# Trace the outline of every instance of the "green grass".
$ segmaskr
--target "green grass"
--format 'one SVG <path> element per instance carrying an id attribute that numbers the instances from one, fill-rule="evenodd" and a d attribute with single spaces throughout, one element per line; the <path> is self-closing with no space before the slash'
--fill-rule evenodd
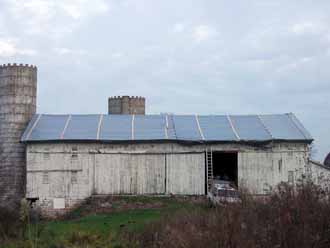
<path id="1" fill-rule="evenodd" d="M 86 213 L 86 208 L 90 207 L 89 202 L 87 205 L 79 207 L 70 214 L 70 219 L 62 220 L 56 220 L 44 221 L 37 226 L 41 231 L 38 239 L 39 247 L 50 247 L 49 244 L 63 243 L 71 239 L 77 233 L 83 236 L 95 237 L 96 237 L 97 241 L 107 245 L 109 242 L 114 245 L 118 244 L 118 236 L 121 231 L 128 231 L 137 232 L 142 231 L 145 224 L 149 222 L 157 220 L 166 214 L 170 214 L 182 209 L 192 209 L 198 207 L 198 203 L 197 205 L 189 201 L 184 201 L 173 198 L 165 197 L 118 197 L 113 203 L 112 208 L 114 212 L 103 214 L 104 213 L 98 214 L 92 212 L 93 208 L 89 208 L 90 213 Z M 152 206 L 151 208 L 135 209 L 126 209 L 122 206 L 126 204 L 132 204 L 132 206 Z M 16 247 L 15 244 L 7 247 Z M 31 233 L 36 233 L 34 229 Z M 86 237 L 82 237 L 81 239 L 87 238 Z M 154 204 L 156 204 L 156 209 Z"/>
<path id="2" fill-rule="evenodd" d="M 56 237 L 60 238 L 64 238 L 74 231 L 83 231 L 98 234 L 102 236 L 107 236 L 111 231 L 111 234 L 116 235 L 121 229 L 125 228 L 131 230 L 137 230 L 141 229 L 146 222 L 158 219 L 162 215 L 162 210 L 150 209 L 143 209 L 141 210 L 129 210 L 127 211 L 109 214 L 91 215 L 80 218 L 76 220 L 62 221 L 53 221 L 47 222 L 44 231 L 53 233 Z"/>
<path id="3" fill-rule="evenodd" d="M 167 213 L 171 213 L 184 208 L 194 208 L 193 204 L 189 202 L 179 202 L 175 199 L 170 198 L 150 197 L 121 197 L 120 200 L 129 203 L 134 203 L 138 202 L 142 204 L 153 203 L 162 203 L 161 208 L 126 210 L 105 214 L 93 214 L 71 220 L 50 221 L 46 223 L 45 231 L 53 232 L 58 237 L 66 237 L 70 232 L 79 230 L 82 231 L 86 231 L 102 235 L 107 235 L 111 230 L 112 234 L 116 234 L 123 228 L 134 231 L 138 231 L 142 229 L 144 224 L 151 221 L 159 219 L 163 215 Z M 113 209 L 120 208 L 115 203 Z M 76 209 L 77 213 L 82 209 Z"/>

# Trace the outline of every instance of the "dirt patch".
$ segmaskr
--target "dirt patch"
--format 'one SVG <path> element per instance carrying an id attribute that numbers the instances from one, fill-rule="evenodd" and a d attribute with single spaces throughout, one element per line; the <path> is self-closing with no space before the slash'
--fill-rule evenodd
<path id="1" fill-rule="evenodd" d="M 177 205 L 188 204 L 200 204 L 205 203 L 205 196 L 139 196 L 92 196 L 79 205 L 63 217 L 65 219 L 73 219 L 92 214 L 107 214 L 116 212 L 120 212 L 129 210 L 146 209 L 162 209 L 170 207 L 176 207 Z"/>
<path id="2" fill-rule="evenodd" d="M 143 209 L 160 209 L 166 207 L 168 199 L 164 199 L 164 197 L 142 197 L 128 196 L 124 197 L 120 196 L 94 196 L 87 199 L 82 203 L 66 215 L 65 214 L 64 219 L 72 219 L 92 214 L 106 214 L 130 210 Z"/>

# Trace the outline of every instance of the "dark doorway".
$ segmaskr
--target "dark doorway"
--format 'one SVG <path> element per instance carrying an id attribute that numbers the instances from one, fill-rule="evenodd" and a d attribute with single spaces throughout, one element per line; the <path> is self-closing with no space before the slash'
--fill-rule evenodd
<path id="1" fill-rule="evenodd" d="M 213 161 L 213 178 L 215 179 L 229 181 L 234 182 L 236 186 L 238 185 L 238 181 L 237 177 L 238 171 L 238 157 L 237 152 L 214 152 L 212 153 Z"/>

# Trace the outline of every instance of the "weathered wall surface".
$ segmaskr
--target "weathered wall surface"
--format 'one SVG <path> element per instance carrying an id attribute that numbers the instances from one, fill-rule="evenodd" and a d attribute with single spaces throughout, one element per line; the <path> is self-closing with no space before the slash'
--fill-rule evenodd
<path id="1" fill-rule="evenodd" d="M 265 151 L 245 152 L 239 153 L 238 173 L 239 175 L 240 186 L 248 189 L 251 193 L 258 194 L 267 194 L 275 188 L 280 182 L 287 182 L 293 185 L 297 183 L 306 173 L 307 157 L 307 147 L 292 147 L 284 145 L 276 148 L 272 151 Z"/>
<path id="2" fill-rule="evenodd" d="M 20 143 L 20 138 L 28 122 L 36 110 L 37 72 L 37 67 L 25 65 L 8 65 L 0 66 L 0 204 L 12 200 L 18 200 L 24 197 L 25 192 L 26 176 L 25 145 Z"/>
<path id="3" fill-rule="evenodd" d="M 201 195 L 205 194 L 205 150 L 210 149 L 217 151 L 238 151 L 238 177 L 239 187 L 245 187 L 255 194 L 266 194 L 281 182 L 288 182 L 293 184 L 306 172 L 307 156 L 307 144 L 290 143 L 271 144 L 261 147 L 238 144 L 198 145 L 189 146 L 172 143 L 162 144 L 76 144 L 72 143 L 56 144 L 29 144 L 27 148 L 28 168 L 27 197 L 39 197 L 42 205 L 52 208 L 55 200 L 62 199 L 69 208 L 72 204 L 93 194 L 182 194 Z"/>
<path id="4" fill-rule="evenodd" d="M 165 194 L 165 187 L 164 183 L 165 177 L 165 155 L 163 154 L 96 154 L 95 181 L 95 193 L 98 194 Z"/>
<path id="5" fill-rule="evenodd" d="M 201 195 L 205 194 L 205 153 L 184 153 L 182 154 L 167 154 L 166 157 L 167 162 L 166 167 L 166 186 L 166 194 L 194 195 Z"/>
<path id="6" fill-rule="evenodd" d="M 312 160 L 308 161 L 308 167 L 307 169 L 309 173 L 308 173 L 315 184 L 319 185 L 325 189 L 328 190 L 330 190 L 330 167 L 328 167 L 317 162 L 311 161 Z"/>
<path id="7" fill-rule="evenodd" d="M 145 113 L 145 98 L 141 97 L 135 97 L 123 96 L 121 97 L 110 97 L 108 100 L 108 113 L 111 114 L 133 114 L 144 115 Z"/>

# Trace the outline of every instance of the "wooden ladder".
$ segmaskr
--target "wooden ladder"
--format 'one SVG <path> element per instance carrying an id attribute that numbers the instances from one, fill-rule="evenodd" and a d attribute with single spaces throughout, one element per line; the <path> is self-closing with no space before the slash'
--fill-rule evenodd
<path id="1" fill-rule="evenodd" d="M 207 183 L 208 191 L 210 190 L 212 185 L 213 179 L 213 158 L 212 151 L 211 149 L 207 149 L 206 154 L 207 171 Z"/>

